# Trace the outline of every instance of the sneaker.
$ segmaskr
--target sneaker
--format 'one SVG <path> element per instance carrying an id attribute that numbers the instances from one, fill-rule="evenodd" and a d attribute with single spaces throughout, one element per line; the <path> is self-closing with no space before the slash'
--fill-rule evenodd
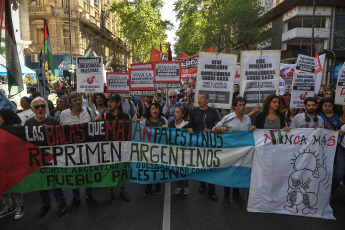
<path id="1" fill-rule="evenodd" d="M 60 204 L 58 207 L 59 211 L 58 212 L 58 217 L 60 217 L 66 214 L 67 210 L 67 205 L 65 204 Z"/>
<path id="2" fill-rule="evenodd" d="M 105 203 L 107 205 L 111 204 L 113 200 L 113 194 L 112 193 L 108 193 L 106 198 Z"/>
<path id="3" fill-rule="evenodd" d="M 50 206 L 42 206 L 40 210 L 38 212 L 36 216 L 38 218 L 40 218 L 44 216 L 50 208 Z"/>
<path id="4" fill-rule="evenodd" d="M 189 187 L 187 187 L 183 189 L 184 196 L 185 195 L 186 195 L 190 194 L 190 190 Z"/>
<path id="5" fill-rule="evenodd" d="M 146 187 L 144 194 L 144 196 L 151 196 L 151 187 Z"/>
<path id="6" fill-rule="evenodd" d="M 155 194 L 157 194 L 157 195 L 162 193 L 162 188 L 161 184 L 157 184 L 155 188 Z"/>
<path id="7" fill-rule="evenodd" d="M 80 206 L 80 199 L 77 199 L 73 198 L 72 203 L 68 206 L 67 211 L 70 212 L 74 210 L 76 208 Z"/>
<path id="8" fill-rule="evenodd" d="M 209 189 L 208 194 L 211 199 L 212 200 L 216 202 L 218 199 L 217 195 L 216 195 L 215 191 L 210 191 Z"/>
<path id="9" fill-rule="evenodd" d="M 24 206 L 21 206 L 17 207 L 15 214 L 14 219 L 17 220 L 23 217 L 25 211 Z"/>
<path id="10" fill-rule="evenodd" d="M 86 204 L 91 207 L 97 207 L 98 205 L 98 201 L 94 200 L 92 196 L 87 196 L 86 199 Z"/>
<path id="11" fill-rule="evenodd" d="M 223 206 L 227 207 L 231 205 L 231 204 L 230 200 L 228 196 L 224 196 L 223 201 L 222 202 Z"/>
<path id="12" fill-rule="evenodd" d="M 126 201 L 130 201 L 130 199 L 129 195 L 126 191 L 122 190 L 124 191 L 120 191 L 120 199 L 122 199 Z"/>
<path id="13" fill-rule="evenodd" d="M 183 193 L 183 189 L 179 187 L 175 190 L 175 194 L 179 194 L 178 195 Z"/>
<path id="14" fill-rule="evenodd" d="M 15 209 L 14 205 L 13 205 L 9 207 L 7 206 L 3 207 L 5 208 L 0 212 L 0 219 L 6 217 L 6 216 L 11 214 L 15 212 L 16 211 L 16 207 Z"/>

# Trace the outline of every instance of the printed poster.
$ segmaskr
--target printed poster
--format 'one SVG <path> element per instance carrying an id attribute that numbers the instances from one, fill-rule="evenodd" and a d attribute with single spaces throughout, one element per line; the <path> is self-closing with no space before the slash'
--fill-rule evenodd
<path id="1" fill-rule="evenodd" d="M 77 92 L 84 93 L 103 93 L 104 89 L 103 84 L 104 86 L 103 79 L 103 57 L 93 57 L 89 58 L 85 57 L 77 57 L 77 63 L 76 67 L 77 75 Z"/>
<path id="2" fill-rule="evenodd" d="M 232 109 L 231 108 L 233 87 L 236 68 L 236 55 L 211 53 L 205 52 L 201 52 L 199 55 L 198 71 L 197 76 L 196 91 L 195 98 L 197 98 L 199 93 L 205 93 L 209 95 L 209 101 L 208 105 L 214 108 Z M 196 99 L 195 101 L 195 106 L 198 106 Z"/>
<path id="3" fill-rule="evenodd" d="M 241 89 L 240 93 L 247 101 L 247 106 L 251 107 L 256 106 L 263 102 L 265 98 L 269 95 L 273 94 L 277 95 L 279 87 L 279 78 L 278 78 L 280 71 L 280 51 L 275 51 L 264 50 L 260 51 L 242 51 L 241 56 Z"/>
<path id="4" fill-rule="evenodd" d="M 293 82 L 290 105 L 291 108 L 304 108 L 304 100 L 308 97 L 314 97 L 315 83 L 316 74 L 306 73 L 294 73 L 293 76 Z"/>
<path id="5" fill-rule="evenodd" d="M 107 92 L 117 93 L 118 94 L 122 97 L 128 97 L 129 95 L 129 73 L 116 73 L 108 72 L 106 73 L 107 83 Z"/>
<path id="6" fill-rule="evenodd" d="M 339 68 L 338 79 L 336 90 L 335 104 L 344 105 L 345 105 L 345 69 L 344 67 L 340 69 Z"/>

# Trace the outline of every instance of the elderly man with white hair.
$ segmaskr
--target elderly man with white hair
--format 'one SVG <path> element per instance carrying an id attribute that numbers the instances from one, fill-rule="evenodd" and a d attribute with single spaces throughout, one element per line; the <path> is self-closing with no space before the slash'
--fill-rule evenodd
<path id="1" fill-rule="evenodd" d="M 168 95 L 169 95 L 169 104 L 164 106 L 163 108 L 163 112 L 168 121 L 169 122 L 173 120 L 174 120 L 174 115 L 175 109 L 179 107 L 180 105 L 177 101 L 177 93 L 174 91 L 170 91 Z"/>
<path id="2" fill-rule="evenodd" d="M 25 122 L 25 126 L 37 126 L 41 129 L 45 125 L 59 125 L 57 119 L 47 114 L 48 108 L 46 101 L 42 97 L 37 97 L 32 100 L 31 105 L 31 110 L 35 113 L 34 117 L 30 118 Z M 67 209 L 65 196 L 61 188 L 57 188 L 52 190 L 55 197 L 56 201 L 59 205 L 58 216 L 62 216 L 66 213 Z M 40 195 L 43 205 L 38 212 L 36 218 L 40 218 L 44 216 L 50 208 L 50 192 L 51 191 L 47 190 L 40 191 Z"/>

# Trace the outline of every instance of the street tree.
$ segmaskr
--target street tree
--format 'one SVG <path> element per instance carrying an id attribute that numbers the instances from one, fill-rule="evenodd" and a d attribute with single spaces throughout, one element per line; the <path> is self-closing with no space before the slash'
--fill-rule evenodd
<path id="1" fill-rule="evenodd" d="M 124 35 L 131 48 L 132 54 L 138 62 L 148 61 L 150 57 L 150 50 L 152 46 L 159 47 L 160 43 L 165 44 L 164 41 L 167 39 L 166 30 L 171 30 L 173 25 L 169 20 L 162 20 L 161 11 L 160 11 L 164 4 L 162 0 L 126 0 L 118 2 L 113 1 L 109 9 L 117 14 L 121 22 L 121 31 Z"/>
<path id="2" fill-rule="evenodd" d="M 255 49 L 257 44 L 267 41 L 272 38 L 272 34 L 265 26 L 269 15 L 265 12 L 265 8 L 255 0 L 177 0 L 175 4 L 175 10 L 177 14 L 177 18 L 181 23 L 176 33 L 177 37 L 177 41 L 175 44 L 175 54 L 182 51 L 190 54 L 214 46 L 216 51 L 220 52 L 224 50 L 228 53 L 234 53 L 238 50 L 244 50 Z"/>

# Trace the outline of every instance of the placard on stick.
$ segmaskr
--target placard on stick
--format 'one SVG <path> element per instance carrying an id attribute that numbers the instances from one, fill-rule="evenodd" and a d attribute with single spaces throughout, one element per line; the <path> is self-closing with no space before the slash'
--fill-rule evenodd
<path id="1" fill-rule="evenodd" d="M 344 67 L 340 69 L 339 68 L 338 79 L 336 91 L 335 104 L 344 105 L 345 105 L 345 69 Z"/>
<path id="2" fill-rule="evenodd" d="M 131 95 L 146 96 L 152 96 L 156 95 L 156 90 L 155 90 L 153 82 L 154 78 L 154 69 L 131 69 L 129 73 L 130 73 L 130 84 L 129 86 Z"/>
<path id="3" fill-rule="evenodd" d="M 103 70 L 102 66 L 103 62 L 103 58 L 101 57 L 94 57 L 90 58 L 84 57 L 77 57 L 76 61 L 77 63 L 76 68 L 78 81 L 77 79 L 77 92 L 86 93 L 101 93 L 104 91 L 103 82 Z"/>
<path id="4" fill-rule="evenodd" d="M 107 92 L 113 93 L 117 93 L 118 94 L 122 97 L 128 97 L 130 96 L 129 91 L 129 73 L 118 73 L 108 72 L 106 73 L 107 83 Z"/>
<path id="5" fill-rule="evenodd" d="M 208 105 L 215 108 L 230 109 L 231 107 L 234 79 L 236 68 L 236 55 L 226 54 L 221 54 L 205 52 L 201 52 L 199 55 L 198 66 L 197 79 L 195 97 L 197 98 L 200 93 L 204 93 L 209 95 L 209 101 Z M 195 106 L 198 106 L 196 99 L 195 101 Z"/>
<path id="6" fill-rule="evenodd" d="M 296 65 L 296 70 L 305 72 L 314 73 L 318 62 L 318 59 L 313 57 L 308 56 L 299 54 L 298 57 Z"/>
<path id="7" fill-rule="evenodd" d="M 270 50 L 262 50 L 260 51 L 241 51 L 241 85 L 240 90 L 241 96 L 245 98 L 247 102 L 246 106 L 251 107 L 260 105 L 268 95 L 274 94 L 278 95 L 279 85 L 280 62 L 280 58 L 281 54 L 280 51 Z"/>
<path id="8" fill-rule="evenodd" d="M 293 76 L 292 91 L 291 96 L 290 107 L 293 108 L 304 108 L 304 100 L 308 97 L 314 97 L 315 79 L 316 78 L 315 74 L 309 73 L 294 73 Z"/>

